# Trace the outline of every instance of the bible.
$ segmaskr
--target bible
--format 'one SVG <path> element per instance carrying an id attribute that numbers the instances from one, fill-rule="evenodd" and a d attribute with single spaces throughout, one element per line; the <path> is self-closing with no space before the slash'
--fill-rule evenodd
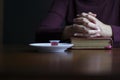
<path id="1" fill-rule="evenodd" d="M 71 37 L 71 43 L 75 45 L 71 48 L 74 49 L 111 49 L 112 47 L 112 38 L 87 38 L 75 37 Z"/>

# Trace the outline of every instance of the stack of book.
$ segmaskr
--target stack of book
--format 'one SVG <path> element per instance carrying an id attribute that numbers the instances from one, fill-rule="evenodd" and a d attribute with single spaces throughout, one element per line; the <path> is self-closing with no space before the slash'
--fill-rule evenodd
<path id="1" fill-rule="evenodd" d="M 110 38 L 86 38 L 76 37 L 72 37 L 71 39 L 71 43 L 75 45 L 71 48 L 74 49 L 111 49 L 112 47 L 112 39 Z"/>

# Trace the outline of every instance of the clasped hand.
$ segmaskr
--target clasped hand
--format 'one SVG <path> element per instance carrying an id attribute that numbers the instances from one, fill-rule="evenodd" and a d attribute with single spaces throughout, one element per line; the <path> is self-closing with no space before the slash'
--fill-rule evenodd
<path id="1" fill-rule="evenodd" d="M 78 17 L 73 20 L 74 22 L 73 26 L 72 24 L 72 29 L 74 33 L 74 36 L 89 37 L 111 37 L 112 35 L 112 31 L 111 26 L 103 23 L 95 17 L 97 16 L 97 15 L 91 12 L 87 13 L 83 13 L 79 15 L 76 16 Z"/>

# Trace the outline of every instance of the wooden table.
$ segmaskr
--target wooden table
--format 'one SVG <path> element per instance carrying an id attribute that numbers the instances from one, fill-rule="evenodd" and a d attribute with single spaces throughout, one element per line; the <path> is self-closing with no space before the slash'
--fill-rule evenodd
<path id="1" fill-rule="evenodd" d="M 2 45 L 4 46 L 0 46 L 0 70 L 1 78 L 8 78 L 11 80 L 25 79 L 26 80 L 26 78 L 30 80 L 37 80 L 41 79 L 45 80 L 54 79 L 65 79 L 74 80 L 79 78 L 80 79 L 85 80 L 92 79 L 90 80 L 98 79 L 102 80 L 104 79 L 108 80 L 109 79 L 113 79 L 115 80 L 116 76 L 118 79 L 120 72 L 120 48 L 114 48 L 111 50 L 70 50 L 60 53 L 51 53 L 39 52 L 33 48 L 29 46 L 25 45 Z"/>

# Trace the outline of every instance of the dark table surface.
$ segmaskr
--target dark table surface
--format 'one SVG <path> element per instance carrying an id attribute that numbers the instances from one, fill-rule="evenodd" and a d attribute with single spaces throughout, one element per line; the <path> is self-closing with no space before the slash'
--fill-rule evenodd
<path id="1" fill-rule="evenodd" d="M 72 50 L 70 49 L 64 52 L 58 53 L 39 52 L 35 49 L 34 48 L 27 45 L 1 45 L 0 48 L 0 70 L 1 78 L 7 78 L 11 80 L 25 79 L 34 80 L 39 80 L 58 79 L 67 79 L 72 80 L 78 78 L 82 79 L 83 80 L 87 80 L 102 79 L 100 80 L 107 79 L 105 80 L 111 79 L 115 80 L 115 78 L 119 78 L 120 70 L 120 48 L 114 48 L 111 50 Z"/>

